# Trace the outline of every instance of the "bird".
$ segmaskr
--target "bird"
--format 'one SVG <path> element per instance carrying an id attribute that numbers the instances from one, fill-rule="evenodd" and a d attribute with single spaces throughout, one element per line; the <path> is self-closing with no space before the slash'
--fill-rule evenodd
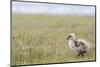
<path id="1" fill-rule="evenodd" d="M 69 36 L 65 39 L 67 39 L 69 48 L 75 52 L 76 53 L 77 53 L 78 58 L 80 56 L 84 57 L 84 54 L 88 52 L 86 51 L 88 51 L 90 47 L 90 43 L 87 41 L 83 39 L 77 39 L 75 33 L 73 33 L 69 34 Z"/>

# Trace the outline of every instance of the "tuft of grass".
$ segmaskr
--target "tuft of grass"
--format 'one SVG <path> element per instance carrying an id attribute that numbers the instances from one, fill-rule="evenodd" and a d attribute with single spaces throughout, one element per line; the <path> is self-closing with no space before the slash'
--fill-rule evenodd
<path id="1" fill-rule="evenodd" d="M 86 61 L 91 61 L 95 60 L 95 19 L 94 17 L 84 16 L 61 16 L 43 15 L 37 15 L 19 14 L 13 14 L 12 17 L 12 51 L 12 65 L 16 65 L 33 64 L 41 64 L 52 63 L 69 62 Z M 79 38 L 83 38 L 91 42 L 93 47 L 90 50 L 85 56 L 83 59 L 82 57 L 76 58 L 76 54 L 74 54 L 72 50 L 70 50 L 67 44 L 67 41 L 65 40 L 68 34 L 72 32 L 75 32 L 78 37 Z"/>

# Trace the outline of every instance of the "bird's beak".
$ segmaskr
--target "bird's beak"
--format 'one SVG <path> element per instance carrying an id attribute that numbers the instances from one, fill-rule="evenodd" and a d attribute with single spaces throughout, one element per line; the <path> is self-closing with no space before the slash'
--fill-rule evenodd
<path id="1" fill-rule="evenodd" d="M 66 39 L 68 40 L 71 36 L 68 36 Z"/>

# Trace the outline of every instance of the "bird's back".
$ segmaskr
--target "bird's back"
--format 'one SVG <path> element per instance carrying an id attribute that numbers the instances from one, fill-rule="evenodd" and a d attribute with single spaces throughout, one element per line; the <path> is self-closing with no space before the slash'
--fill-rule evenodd
<path id="1" fill-rule="evenodd" d="M 90 45 L 88 42 L 82 39 L 78 39 L 76 43 L 75 42 L 75 47 L 76 51 L 80 52 L 81 51 L 87 51 L 89 49 Z"/>

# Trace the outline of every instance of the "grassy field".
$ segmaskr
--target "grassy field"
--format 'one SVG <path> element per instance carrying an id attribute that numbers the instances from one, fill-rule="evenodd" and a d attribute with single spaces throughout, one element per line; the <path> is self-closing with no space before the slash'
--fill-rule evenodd
<path id="1" fill-rule="evenodd" d="M 39 15 L 21 14 L 12 14 L 12 65 L 16 65 L 33 64 L 39 64 L 52 63 L 69 62 L 86 61 L 91 61 L 95 60 L 95 17 L 83 16 L 61 16 L 43 15 Z M 72 32 L 74 32 L 77 36 L 78 38 L 82 38 L 87 40 L 91 42 L 92 47 L 89 51 L 83 59 L 82 57 L 76 58 L 76 54 L 71 50 L 70 49 L 67 44 L 66 37 Z"/>

